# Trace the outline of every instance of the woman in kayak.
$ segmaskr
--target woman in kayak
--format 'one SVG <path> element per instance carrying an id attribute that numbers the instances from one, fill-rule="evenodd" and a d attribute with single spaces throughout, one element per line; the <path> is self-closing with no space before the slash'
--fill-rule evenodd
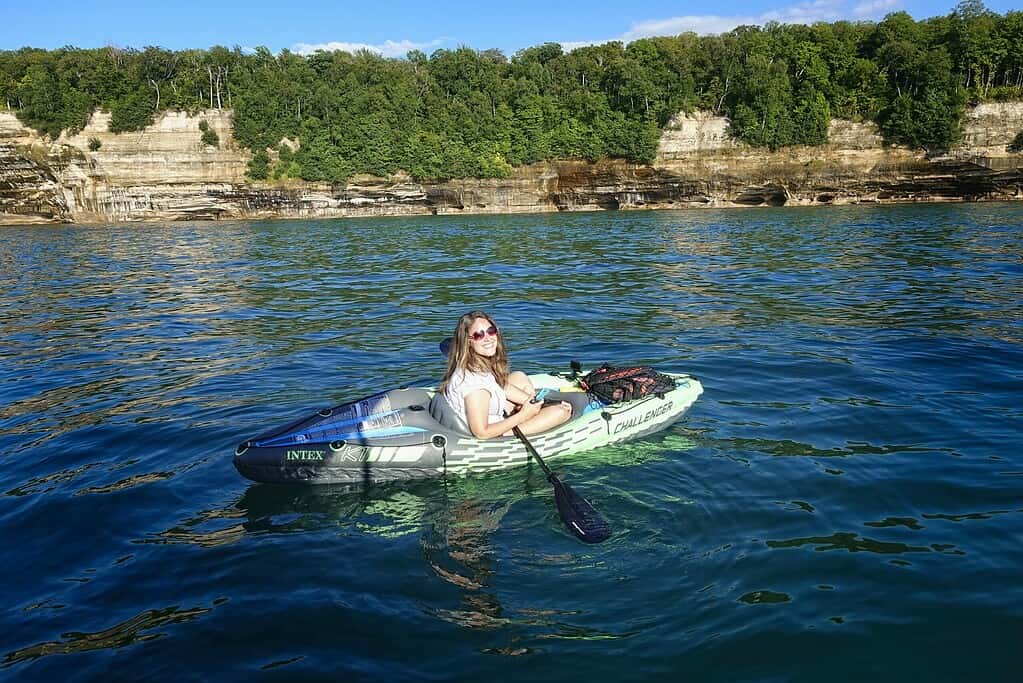
<path id="1" fill-rule="evenodd" d="M 524 434 L 536 434 L 563 423 L 571 417 L 572 406 L 564 401 L 550 406 L 540 402 L 531 402 L 536 392 L 527 376 L 520 371 L 510 372 L 508 359 L 499 328 L 487 314 L 481 311 L 473 311 L 462 316 L 457 324 L 448 356 L 447 370 L 439 388 L 452 409 L 462 420 L 476 438 L 487 439 L 510 434 L 517 425 Z"/>

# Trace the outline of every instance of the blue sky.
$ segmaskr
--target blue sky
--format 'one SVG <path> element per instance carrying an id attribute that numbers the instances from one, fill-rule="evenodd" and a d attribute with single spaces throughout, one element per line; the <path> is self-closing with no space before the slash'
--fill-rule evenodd
<path id="1" fill-rule="evenodd" d="M 628 41 L 652 35 L 672 35 L 688 30 L 703 34 L 724 32 L 739 24 L 760 24 L 772 20 L 788 23 L 846 20 L 878 20 L 890 12 L 905 10 L 918 19 L 950 13 L 957 0 L 811 0 L 800 2 L 751 0 L 740 4 L 651 0 L 590 0 L 578 3 L 553 0 L 510 0 L 491 5 L 483 0 L 381 0 L 339 1 L 319 0 L 177 1 L 156 3 L 119 0 L 0 0 L 0 50 L 30 46 L 52 49 L 67 45 L 81 47 L 157 45 L 175 50 L 223 45 L 250 48 L 265 46 L 275 53 L 284 48 L 306 54 L 317 48 L 348 49 L 364 47 L 388 56 L 403 56 L 410 48 L 427 52 L 466 45 L 479 50 L 497 47 L 509 56 L 519 49 L 552 41 L 568 47 L 617 40 Z M 1020 8 L 1020 0 L 985 0 L 988 8 L 999 13 Z"/>

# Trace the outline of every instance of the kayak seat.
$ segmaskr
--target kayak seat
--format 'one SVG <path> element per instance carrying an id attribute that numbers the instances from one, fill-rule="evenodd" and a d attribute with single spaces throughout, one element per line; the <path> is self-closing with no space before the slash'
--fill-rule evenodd
<path id="1" fill-rule="evenodd" d="M 429 413 L 439 424 L 447 429 L 462 435 L 468 436 L 472 436 L 467 424 L 458 416 L 441 393 L 437 393 L 431 400 L 429 404 Z"/>
<path id="2" fill-rule="evenodd" d="M 583 392 L 572 392 L 550 391 L 544 395 L 545 402 L 551 402 L 564 401 L 569 403 L 572 407 L 572 417 L 575 418 L 582 415 L 593 407 L 593 401 L 587 393 Z"/>

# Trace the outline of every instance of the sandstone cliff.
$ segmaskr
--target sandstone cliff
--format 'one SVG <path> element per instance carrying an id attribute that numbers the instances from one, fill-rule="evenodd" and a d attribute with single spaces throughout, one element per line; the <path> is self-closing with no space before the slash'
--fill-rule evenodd
<path id="1" fill-rule="evenodd" d="M 836 120 L 831 123 L 828 145 L 769 151 L 738 144 L 727 135 L 728 120 L 705 113 L 677 116 L 663 133 L 654 165 L 646 166 L 614 161 L 545 163 L 522 167 L 506 179 L 416 183 L 405 177 L 381 178 L 359 177 L 344 185 L 308 183 L 271 184 L 247 182 L 244 176 L 250 154 L 232 141 L 230 111 L 211 110 L 191 116 L 178 112 L 164 114 L 153 126 L 137 133 L 109 134 L 109 115 L 97 112 L 83 131 L 48 143 L 21 125 L 11 112 L 0 112 L 0 223 L 171 220 L 569 211 L 573 210 L 831 204 L 875 202 L 1023 199 L 1023 155 L 1007 153 L 1007 145 L 1023 127 L 1023 103 L 980 104 L 967 115 L 961 145 L 946 155 L 929 157 L 922 151 L 884 146 L 873 125 Z M 203 144 L 199 125 L 202 120 L 219 135 L 219 147 Z"/>
<path id="2" fill-rule="evenodd" d="M 676 116 L 663 133 L 654 167 L 698 185 L 710 205 L 799 205 L 880 202 L 1023 199 L 1023 155 L 1009 153 L 1006 148 L 1023 125 L 1023 103 L 994 103 L 980 105 L 969 112 L 964 122 L 962 143 L 949 154 L 930 157 L 923 151 L 884 145 L 874 125 L 833 119 L 828 132 L 829 144 L 812 147 L 792 147 L 774 152 L 737 143 L 727 136 L 728 120 L 703 113 Z"/>

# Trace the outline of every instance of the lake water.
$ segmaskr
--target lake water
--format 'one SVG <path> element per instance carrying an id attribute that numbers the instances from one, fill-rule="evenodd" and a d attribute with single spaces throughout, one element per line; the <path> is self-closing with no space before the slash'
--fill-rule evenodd
<path id="1" fill-rule="evenodd" d="M 41 680 L 1017 681 L 1023 616 L 1023 204 L 977 205 L 575 214 L 0 229 L 0 521 L 3 537 L 0 679 Z M 407 382 L 431 382 L 444 370 L 437 347 L 463 311 L 486 308 L 503 327 L 515 368 L 567 370 L 569 361 L 643 363 L 700 377 L 706 391 L 687 416 L 657 436 L 556 461 L 556 470 L 600 509 L 615 531 L 608 543 L 588 547 L 564 531 L 539 468 L 359 489 L 278 487 L 248 483 L 231 466 L 236 443 L 303 413 Z"/>

